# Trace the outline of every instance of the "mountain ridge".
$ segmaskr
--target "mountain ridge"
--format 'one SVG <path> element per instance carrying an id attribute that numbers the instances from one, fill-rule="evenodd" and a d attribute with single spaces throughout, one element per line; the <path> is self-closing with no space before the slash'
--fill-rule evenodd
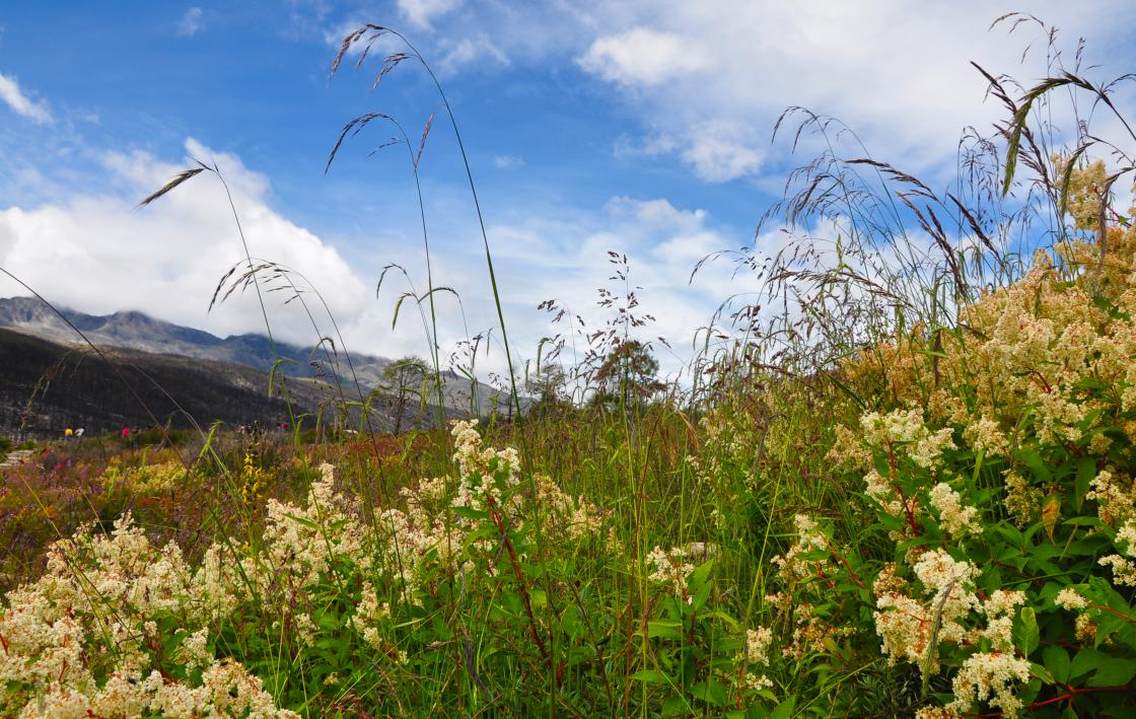
<path id="1" fill-rule="evenodd" d="M 87 345 L 67 323 L 79 329 L 95 345 L 104 350 L 113 349 L 157 357 L 177 358 L 188 369 L 187 359 L 196 361 L 215 375 L 228 375 L 230 380 L 240 377 L 242 386 L 248 388 L 249 374 L 243 370 L 252 369 L 263 375 L 280 374 L 311 384 L 340 385 L 349 398 L 358 398 L 353 382 L 357 379 L 364 395 L 383 387 L 383 371 L 393 360 L 383 357 L 351 353 L 349 369 L 344 355 L 320 346 L 306 348 L 287 342 L 270 342 L 266 336 L 254 333 L 233 334 L 222 338 L 207 331 L 158 319 L 138 310 L 124 310 L 104 315 L 94 315 L 68 308 L 59 308 L 59 315 L 43 302 L 33 297 L 0 298 L 0 328 L 70 348 L 83 348 Z M 451 416 L 471 413 L 484 414 L 496 405 L 507 407 L 501 392 L 480 382 L 475 384 L 451 371 L 443 371 L 443 380 L 446 414 Z"/>
<path id="2" fill-rule="evenodd" d="M 317 365 L 326 359 L 315 356 L 324 354 L 314 348 L 310 350 L 289 342 L 275 342 L 275 353 L 266 336 L 255 333 L 242 333 L 220 337 L 207 331 L 158 319 L 138 310 L 125 310 L 103 315 L 94 315 L 68 308 L 60 308 L 60 313 L 96 345 L 123 348 L 158 354 L 175 354 L 204 359 L 241 364 L 269 372 L 277 362 L 277 356 L 307 369 L 301 376 L 322 376 L 327 371 Z M 41 301 L 30 297 L 0 298 L 0 326 L 66 345 L 80 345 L 85 344 L 61 318 Z M 352 364 L 361 382 L 371 387 L 378 386 L 383 368 L 392 360 L 369 355 L 352 354 Z"/>

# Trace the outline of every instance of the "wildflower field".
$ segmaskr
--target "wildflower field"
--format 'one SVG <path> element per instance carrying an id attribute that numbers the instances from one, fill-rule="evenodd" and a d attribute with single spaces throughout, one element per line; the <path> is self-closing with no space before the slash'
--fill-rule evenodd
<path id="1" fill-rule="evenodd" d="M 1136 707 L 1136 235 L 1119 189 L 1131 181 L 1132 160 L 1084 124 L 1064 142 L 1037 117 L 1071 91 L 1105 116 L 1111 90 L 1057 64 L 1050 79 L 1025 88 L 982 70 L 1007 116 L 991 139 L 974 135 L 961 148 L 967 183 L 940 193 L 883 161 L 823 153 L 789 177 L 784 202 L 770 213 L 796 238 L 777 258 L 737 253 L 738 269 L 763 277 L 783 314 L 735 309 L 725 323 L 734 331 L 698 357 L 693 385 L 666 387 L 653 380 L 646 344 L 631 339 L 644 316 L 634 295 L 600 294 L 614 317 L 580 367 L 513 377 L 528 406 L 396 435 L 372 434 L 356 419 L 356 431 L 245 436 L 224 429 L 127 442 L 95 438 L 40 447 L 35 460 L 7 470 L 1 487 L 0 716 L 36 719 L 515 716 L 921 717 L 1130 717 Z M 821 248 L 803 227 L 822 220 L 840 227 L 838 246 Z M 805 135 L 834 132 L 833 120 L 791 114 Z M 390 32 L 371 25 L 347 37 L 346 49 Z M 383 62 L 382 75 L 416 53 Z M 565 374 L 585 393 L 565 393 Z"/>

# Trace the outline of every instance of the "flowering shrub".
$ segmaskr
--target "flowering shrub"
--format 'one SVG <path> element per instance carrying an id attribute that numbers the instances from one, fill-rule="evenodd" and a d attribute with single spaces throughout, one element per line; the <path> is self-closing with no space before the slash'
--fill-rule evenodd
<path id="1" fill-rule="evenodd" d="M 828 601 L 807 610 L 827 623 L 817 650 L 837 631 L 857 634 L 862 643 L 870 625 L 889 664 L 915 667 L 929 702 L 920 717 L 989 716 L 1054 715 L 1068 709 L 1085 716 L 1128 716 L 1136 671 L 1136 614 L 1132 589 L 1136 584 L 1136 456 L 1132 455 L 1136 431 L 1136 289 L 1136 232 L 1117 229 L 1103 253 L 1085 242 L 1061 249 L 1056 260 L 1040 253 L 1025 279 L 962 310 L 959 330 L 934 339 L 915 336 L 878 349 L 886 357 L 852 361 L 845 370 L 855 382 L 886 384 L 894 409 L 863 412 L 857 426 L 839 426 L 830 458 L 859 481 L 878 521 L 857 538 L 861 545 L 873 536 L 886 537 L 892 558 L 839 547 L 808 518 L 798 518 L 798 541 L 777 561 L 785 591 L 772 605 L 798 608 L 828 592 Z M 794 641 L 803 634 L 792 620 Z"/>
<path id="2" fill-rule="evenodd" d="M 0 621 L 0 680 L 4 688 L 0 700 L 2 714 L 27 719 L 83 719 L 93 716 L 231 717 L 235 719 L 284 719 L 299 715 L 277 709 L 261 682 L 236 661 L 214 659 L 208 629 L 198 621 L 203 596 L 176 545 L 154 548 L 127 514 L 118 521 L 111 536 L 97 535 L 86 529 L 50 548 L 47 571 L 41 579 L 8 594 Z"/>

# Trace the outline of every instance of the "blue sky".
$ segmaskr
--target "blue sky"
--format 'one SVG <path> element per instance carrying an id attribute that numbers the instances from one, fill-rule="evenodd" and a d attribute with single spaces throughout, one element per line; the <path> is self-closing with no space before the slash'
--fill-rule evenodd
<path id="1" fill-rule="evenodd" d="M 206 314 L 211 288 L 241 251 L 219 186 L 202 176 L 146 211 L 132 206 L 195 156 L 218 163 L 231 179 L 254 253 L 296 265 L 324 291 L 347 331 L 349 346 L 386 356 L 425 350 L 421 335 L 410 322 L 389 330 L 396 291 L 374 299 L 374 283 L 386 262 L 400 262 L 424 284 L 417 210 L 404 154 L 391 149 L 366 157 L 391 134 L 376 126 L 349 143 L 328 177 L 322 173 L 327 153 L 344 121 L 366 110 L 380 110 L 398 117 L 414 136 L 440 105 L 420 69 L 404 64 L 372 93 L 369 73 L 348 68 L 332 79 L 327 71 L 339 37 L 365 20 L 400 28 L 413 39 L 438 71 L 459 118 L 483 203 L 515 343 L 527 357 L 550 328 L 535 304 L 554 296 L 591 318 L 595 288 L 607 281 L 606 249 L 627 251 L 647 309 L 681 356 L 692 332 L 731 291 L 753 289 L 722 268 L 687 287 L 690 268 L 706 252 L 750 244 L 757 218 L 775 198 L 794 159 L 783 144 L 770 144 L 771 127 L 784 106 L 799 104 L 840 117 L 858 131 L 875 155 L 945 184 L 959 133 L 967 123 L 986 129 L 999 113 L 968 60 L 1032 81 L 1043 73 L 1039 51 L 1020 63 L 1021 50 L 1039 34 L 986 29 L 1003 9 L 981 2 L 956 3 L 590 2 L 517 3 L 440 0 L 345 2 L 258 2 L 0 3 L 0 262 L 56 301 L 94 313 L 134 307 L 222 334 L 257 329 L 255 305 L 246 297 Z M 452 135 L 438 116 L 421 167 L 439 281 L 461 290 L 471 332 L 494 325 L 477 228 Z M 1044 3 L 1016 3 L 1061 28 L 1068 53 L 1081 35 L 1103 77 L 1132 70 L 1131 3 Z M 277 310 L 281 335 L 311 342 L 302 318 L 290 308 Z M 442 343 L 450 347 L 466 333 L 456 307 L 443 307 Z M 0 296 L 19 293 L 0 284 Z"/>

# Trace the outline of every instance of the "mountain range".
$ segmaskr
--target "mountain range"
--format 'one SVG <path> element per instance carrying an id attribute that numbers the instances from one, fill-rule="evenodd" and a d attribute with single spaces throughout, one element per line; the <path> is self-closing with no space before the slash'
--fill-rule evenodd
<path id="1" fill-rule="evenodd" d="M 203 425 L 218 419 L 228 422 L 275 422 L 289 415 L 282 399 L 268 396 L 269 377 L 286 377 L 288 392 L 296 410 L 313 414 L 341 399 L 358 400 L 355 378 L 365 396 L 382 387 L 383 371 L 392 361 L 386 358 L 353 354 L 348 359 L 327 346 L 305 348 L 251 333 L 220 338 L 208 332 L 160 320 L 138 311 L 122 311 L 107 315 L 93 315 L 61 307 L 59 314 L 34 297 L 0 298 L 0 397 L 0 427 L 56 430 L 55 424 L 76 425 L 84 418 L 91 428 L 127 424 L 151 424 L 151 417 L 118 407 L 100 418 L 97 405 L 84 404 L 76 419 L 67 418 L 68 408 L 82 402 L 66 395 L 89 393 L 99 383 L 123 384 L 122 367 L 131 367 L 130 374 L 147 386 L 145 374 L 157 373 L 178 390 L 177 403 L 197 409 L 192 413 Z M 468 415 L 474 407 L 479 415 L 508 403 L 495 389 L 446 371 L 443 375 L 445 413 L 450 416 Z M 399 418 L 394 417 L 393 402 L 375 402 L 375 417 L 384 429 L 404 426 L 435 414 L 421 411 L 414 399 Z M 95 354 L 76 329 L 120 367 L 117 371 Z M 45 414 L 29 424 L 29 408 L 46 407 Z M 185 418 L 173 411 L 174 424 L 185 424 Z M 70 386 L 77 375 L 82 375 L 84 386 Z M 74 364 L 71 372 L 59 370 Z M 228 394 L 232 402 L 218 399 Z"/>

